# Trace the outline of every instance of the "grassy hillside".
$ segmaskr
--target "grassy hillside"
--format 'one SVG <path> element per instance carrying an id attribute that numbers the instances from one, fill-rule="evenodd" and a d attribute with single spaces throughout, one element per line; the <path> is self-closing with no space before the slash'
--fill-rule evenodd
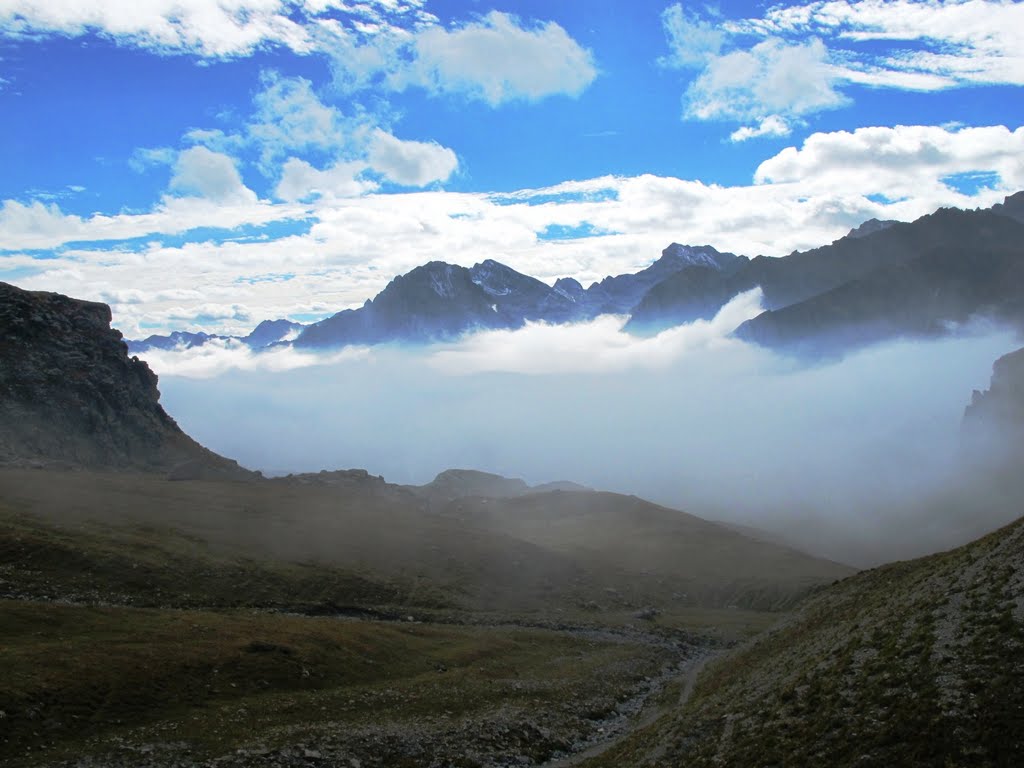
<path id="1" fill-rule="evenodd" d="M 21 569 L 20 584 L 35 584 L 33 562 L 45 561 L 53 589 L 26 595 L 67 593 L 126 594 L 125 603 L 187 607 L 247 605 L 286 607 L 332 601 L 338 605 L 415 605 L 501 612 L 638 610 L 651 605 L 662 610 L 687 607 L 777 609 L 789 605 L 811 587 L 851 573 L 848 568 L 750 538 L 729 529 L 630 497 L 612 494 L 553 492 L 503 500 L 457 500 L 435 513 L 421 497 L 379 481 L 339 485 L 281 481 L 171 481 L 145 474 L 0 470 L 0 517 L 8 520 L 7 532 L 0 535 L 0 565 Z"/>
<path id="2" fill-rule="evenodd" d="M 957 550 L 864 572 L 820 591 L 789 620 L 708 668 L 686 706 L 625 742 L 593 765 L 750 766 L 1003 766 L 1018 765 L 1024 750 L 1024 524 L 1023 520 Z"/>
<path id="3" fill-rule="evenodd" d="M 667 604 L 714 605 L 776 610 L 790 608 L 809 588 L 850 575 L 853 569 L 763 539 L 759 540 L 725 526 L 633 497 L 611 493 L 556 491 L 510 498 L 488 499 L 471 497 L 454 500 L 440 512 L 445 517 L 528 542 L 569 557 L 589 570 L 624 575 L 597 602 L 608 606 L 642 592 Z"/>

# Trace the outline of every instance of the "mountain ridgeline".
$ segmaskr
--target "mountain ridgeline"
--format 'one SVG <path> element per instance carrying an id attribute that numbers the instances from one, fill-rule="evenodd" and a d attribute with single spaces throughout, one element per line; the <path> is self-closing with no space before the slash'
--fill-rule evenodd
<path id="1" fill-rule="evenodd" d="M 556 324 L 584 321 L 605 313 L 625 314 L 649 289 L 668 276 L 693 265 L 728 273 L 741 258 L 731 254 L 722 254 L 708 246 L 692 248 L 673 244 L 664 250 L 660 259 L 640 273 L 609 277 L 585 290 L 573 279 L 560 279 L 553 287 L 490 259 L 469 268 L 433 261 L 393 280 L 379 295 L 360 308 L 339 313 L 305 329 L 294 343 L 300 347 L 332 347 L 350 344 L 376 344 L 390 341 L 423 342 L 453 339 L 469 331 L 492 329 L 516 329 L 533 320 Z"/>
<path id="2" fill-rule="evenodd" d="M 649 336 L 679 325 L 713 317 L 736 295 L 760 287 L 764 312 L 733 330 L 738 338 L 777 350 L 811 358 L 835 356 L 865 345 L 901 337 L 935 338 L 979 319 L 1019 329 L 1024 325 L 1024 191 L 987 210 L 942 209 L 909 223 L 870 219 L 829 245 L 778 258 L 721 253 L 711 246 L 670 245 L 654 263 L 637 273 L 610 276 L 585 288 L 570 276 L 549 285 L 489 258 L 469 268 L 435 260 L 394 278 L 374 299 L 307 326 L 285 320 L 265 321 L 246 337 L 220 337 L 181 331 L 128 344 L 133 352 L 188 348 L 219 339 L 258 350 L 285 344 L 314 349 L 396 342 L 414 344 L 448 341 L 479 330 L 516 329 L 531 321 L 553 324 L 583 322 L 604 314 L 628 315 L 624 331 Z"/>

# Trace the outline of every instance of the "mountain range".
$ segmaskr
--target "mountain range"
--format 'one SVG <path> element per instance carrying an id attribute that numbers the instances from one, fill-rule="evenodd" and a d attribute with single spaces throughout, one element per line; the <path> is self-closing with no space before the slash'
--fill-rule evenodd
<path id="1" fill-rule="evenodd" d="M 347 309 L 308 326 L 285 320 L 264 321 L 246 337 L 220 337 L 182 331 L 128 343 L 132 353 L 203 345 L 213 339 L 233 339 L 256 349 L 284 344 L 317 349 L 396 342 L 417 344 L 450 340 L 477 330 L 518 328 L 529 322 L 560 324 L 586 321 L 603 314 L 629 315 L 624 331 L 648 336 L 678 325 L 712 317 L 737 294 L 760 287 L 764 312 L 733 331 L 739 338 L 789 353 L 813 357 L 836 355 L 857 347 L 902 336 L 938 336 L 980 318 L 1024 328 L 1024 191 L 987 210 L 942 209 L 909 223 L 869 220 L 829 245 L 777 258 L 739 256 L 707 246 L 669 245 L 651 265 L 636 273 L 610 276 L 586 288 L 568 276 L 549 285 L 489 258 L 468 268 L 435 260 L 394 278 L 378 295 L 357 309 Z"/>

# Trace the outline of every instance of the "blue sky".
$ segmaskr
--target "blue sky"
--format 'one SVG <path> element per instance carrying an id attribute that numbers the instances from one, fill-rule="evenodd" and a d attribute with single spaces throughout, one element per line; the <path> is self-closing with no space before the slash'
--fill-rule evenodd
<path id="1" fill-rule="evenodd" d="M 570 274 L 586 281 L 644 266 L 672 240 L 770 256 L 829 242 L 868 217 L 911 219 L 942 205 L 985 206 L 1024 186 L 1024 5 L 996 0 L 686 4 L 663 2 L 432 2 L 428 0 L 120 0 L 101 3 L 0 0 L 0 280 L 108 302 L 128 337 L 175 329 L 241 332 L 270 317 L 313 319 L 363 302 L 395 275 L 433 258 L 469 265 L 491 257 L 546 280 Z"/>

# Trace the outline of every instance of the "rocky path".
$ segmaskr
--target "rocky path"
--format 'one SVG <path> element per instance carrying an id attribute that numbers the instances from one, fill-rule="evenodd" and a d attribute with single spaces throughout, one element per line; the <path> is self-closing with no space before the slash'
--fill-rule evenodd
<path id="1" fill-rule="evenodd" d="M 698 677 L 705 666 L 717 653 L 705 652 L 681 663 L 676 671 L 666 683 L 679 682 L 683 685 L 678 700 L 673 703 L 665 703 L 655 706 L 645 707 L 639 717 L 627 722 L 607 735 L 603 733 L 598 741 L 567 756 L 544 763 L 542 768 L 568 768 L 581 765 L 587 761 L 603 754 L 634 732 L 651 725 L 671 710 L 683 707 L 691 697 Z"/>

